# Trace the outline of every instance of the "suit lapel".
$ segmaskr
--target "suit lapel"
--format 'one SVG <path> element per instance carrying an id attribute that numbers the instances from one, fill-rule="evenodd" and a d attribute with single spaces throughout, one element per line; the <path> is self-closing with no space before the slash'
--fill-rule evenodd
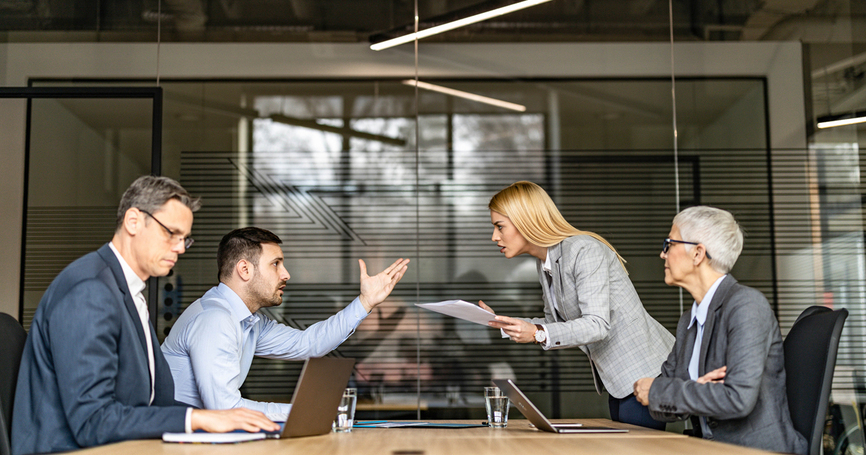
<path id="1" fill-rule="evenodd" d="M 723 279 L 712 298 L 705 323 L 699 358 L 698 373 L 701 376 L 707 373 L 705 365 L 709 349 L 709 343 L 713 336 L 713 331 L 720 311 L 724 303 L 727 299 L 736 281 L 732 276 L 728 275 Z"/>
<path id="2" fill-rule="evenodd" d="M 545 306 L 545 310 L 548 311 L 555 316 L 551 302 L 551 297 L 549 291 L 549 283 L 545 272 L 543 266 L 543 261 L 537 259 L 537 271 L 540 284 L 542 289 L 543 297 L 543 303 Z"/>
<path id="3" fill-rule="evenodd" d="M 560 262 L 562 253 L 561 243 L 548 248 L 547 254 L 550 256 L 552 280 L 551 281 L 553 285 L 555 297 L 559 309 L 551 308 L 551 311 L 561 317 L 562 320 L 567 321 L 569 317 L 564 304 L 562 285 L 562 279 L 561 266 Z"/>
<path id="4" fill-rule="evenodd" d="M 123 273 L 123 270 L 117 258 L 107 243 L 97 251 L 108 265 L 114 277 L 119 290 L 123 295 L 123 302 L 128 314 L 131 318 L 140 342 L 140 346 L 144 354 L 146 370 L 149 371 L 148 361 L 146 341 L 139 315 L 128 287 L 126 279 Z"/>
<path id="5" fill-rule="evenodd" d="M 685 360 L 678 363 L 679 372 L 681 377 L 690 378 L 689 369 L 689 360 L 692 356 L 697 335 L 697 324 L 693 324 L 691 328 L 687 329 L 684 339 L 685 341 L 679 353 L 679 358 Z M 700 356 L 699 363 L 699 372 L 701 367 L 703 364 L 703 356 Z"/>

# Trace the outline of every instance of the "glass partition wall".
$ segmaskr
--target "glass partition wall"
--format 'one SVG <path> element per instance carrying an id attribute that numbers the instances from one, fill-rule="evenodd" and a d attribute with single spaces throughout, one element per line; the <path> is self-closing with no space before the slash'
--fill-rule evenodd
<path id="1" fill-rule="evenodd" d="M 545 186 L 571 224 L 604 235 L 627 260 L 630 276 L 650 313 L 672 331 L 681 312 L 678 291 L 664 285 L 660 248 L 675 211 L 674 160 L 670 143 L 670 80 L 648 78 L 624 80 L 543 79 L 533 80 L 430 80 L 443 86 L 520 103 L 527 107 L 522 113 L 422 90 L 415 119 L 415 89 L 397 80 L 297 81 L 161 81 L 164 93 L 163 170 L 204 200 L 193 227 L 196 243 L 158 287 L 157 332 L 164 337 L 181 311 L 217 282 L 216 249 L 221 236 L 233 228 L 255 224 L 281 236 L 290 278 L 283 305 L 266 310 L 270 317 L 300 329 L 334 314 L 358 295 L 358 259 L 363 257 L 371 271 L 379 271 L 400 256 L 412 258 L 408 274 L 392 293 L 332 355 L 357 358 L 354 384 L 360 391 L 359 417 L 483 418 L 482 387 L 495 377 L 513 377 L 551 417 L 606 416 L 606 396 L 596 395 L 586 356 L 577 349 L 544 352 L 536 345 L 517 345 L 487 328 L 419 309 L 412 304 L 452 299 L 484 301 L 501 314 L 529 317 L 544 314 L 534 257 L 503 258 L 490 238 L 492 233 L 487 202 L 496 191 L 518 180 L 531 180 Z M 749 245 L 733 274 L 761 290 L 775 303 L 764 79 L 758 78 L 714 79 L 679 79 L 679 189 L 682 206 L 700 203 L 722 206 L 735 212 L 749 233 Z M 243 394 L 256 400 L 289 401 L 302 363 L 257 359 L 245 384 Z"/>
<path id="2" fill-rule="evenodd" d="M 118 203 L 124 190 L 137 176 L 151 172 L 154 164 L 151 157 L 159 154 L 159 123 L 162 119 L 161 94 L 158 88 L 75 88 L 20 89 L 16 95 L 27 99 L 28 149 L 26 164 L 26 210 L 20 296 L 21 320 L 25 327 L 29 326 L 42 295 L 56 275 L 71 262 L 105 243 L 114 231 Z"/>

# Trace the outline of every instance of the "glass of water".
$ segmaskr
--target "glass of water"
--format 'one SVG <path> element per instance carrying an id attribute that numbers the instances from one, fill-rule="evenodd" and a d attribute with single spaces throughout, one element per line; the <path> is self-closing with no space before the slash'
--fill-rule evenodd
<path id="1" fill-rule="evenodd" d="M 510 406 L 510 402 L 506 396 L 501 391 L 498 387 L 485 387 L 485 403 L 487 412 L 488 426 L 495 428 L 503 428 L 507 426 L 508 413 Z"/>
<path id="2" fill-rule="evenodd" d="M 351 432 L 354 422 L 354 417 L 357 401 L 357 388 L 347 388 L 344 392 L 339 406 L 336 418 L 332 426 L 335 432 Z"/>

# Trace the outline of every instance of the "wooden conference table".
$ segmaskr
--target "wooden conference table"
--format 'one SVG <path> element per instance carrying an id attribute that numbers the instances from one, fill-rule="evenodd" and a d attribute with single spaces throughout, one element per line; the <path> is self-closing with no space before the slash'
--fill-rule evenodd
<path id="1" fill-rule="evenodd" d="M 542 432 L 532 428 L 527 420 L 513 418 L 505 429 L 479 428 L 439 429 L 431 428 L 356 428 L 350 433 L 331 433 L 320 436 L 275 440 L 266 440 L 224 445 L 164 443 L 160 440 L 134 440 L 83 450 L 77 453 L 92 455 L 122 453 L 126 455 L 271 455 L 275 453 L 307 455 L 315 454 L 330 455 L 431 455 L 476 454 L 502 455 L 557 454 L 581 455 L 586 454 L 628 454 L 667 455 L 671 454 L 704 455 L 759 455 L 767 452 L 688 437 L 680 434 L 652 430 L 602 419 L 579 419 L 587 425 L 609 426 L 629 429 L 629 433 L 555 434 Z M 480 423 L 475 421 L 446 421 L 460 423 Z"/>

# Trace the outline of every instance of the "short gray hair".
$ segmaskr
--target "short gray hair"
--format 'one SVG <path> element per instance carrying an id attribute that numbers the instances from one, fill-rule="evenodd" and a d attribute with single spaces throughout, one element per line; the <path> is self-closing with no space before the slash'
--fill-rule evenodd
<path id="1" fill-rule="evenodd" d="M 165 203 L 172 199 L 176 199 L 195 213 L 201 206 L 200 198 L 194 198 L 176 181 L 167 177 L 146 175 L 136 179 L 123 194 L 117 212 L 116 231 L 121 228 L 125 214 L 129 209 L 134 207 L 152 214 L 162 208 Z"/>
<path id="2" fill-rule="evenodd" d="M 711 257 L 708 264 L 716 271 L 723 274 L 728 273 L 733 267 L 742 251 L 744 240 L 744 233 L 730 212 L 717 208 L 706 206 L 694 206 L 686 209 L 677 214 L 673 221 L 673 225 L 678 226 L 683 241 L 702 243 Z M 692 245 L 685 244 L 686 249 L 690 250 Z"/>

